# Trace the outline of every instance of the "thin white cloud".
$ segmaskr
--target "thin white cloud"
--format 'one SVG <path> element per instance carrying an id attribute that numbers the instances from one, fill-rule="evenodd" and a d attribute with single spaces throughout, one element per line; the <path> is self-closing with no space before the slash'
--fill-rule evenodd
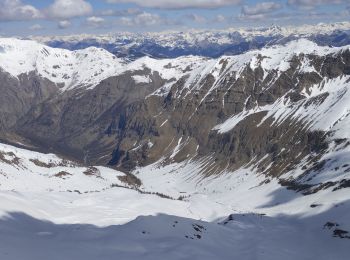
<path id="1" fill-rule="evenodd" d="M 267 19 L 269 14 L 273 13 L 274 12 L 283 8 L 284 7 L 280 4 L 275 2 L 264 2 L 260 3 L 255 4 L 257 5 L 252 6 L 248 6 L 246 5 L 242 7 L 241 13 L 239 17 L 240 20 L 258 20 Z"/>
<path id="2" fill-rule="evenodd" d="M 105 23 L 105 19 L 101 17 L 91 16 L 93 17 L 88 17 L 86 20 L 87 25 L 91 27 L 95 27 L 96 28 L 101 26 Z"/>
<path id="3" fill-rule="evenodd" d="M 144 12 L 142 13 L 132 17 L 121 17 L 119 20 L 120 23 L 125 26 L 151 26 L 158 25 L 162 24 L 163 25 L 168 23 L 169 22 L 165 19 L 156 14 L 146 13 L 148 12 Z"/>
<path id="4" fill-rule="evenodd" d="M 129 9 L 121 10 L 109 9 L 98 12 L 98 15 L 103 16 L 128 16 L 141 14 L 143 12 L 138 8 L 127 8 Z"/>
<path id="5" fill-rule="evenodd" d="M 294 6 L 310 8 L 320 5 L 331 4 L 339 4 L 344 3 L 347 1 L 345 0 L 288 0 L 287 4 L 288 3 L 290 5 L 294 5 Z"/>
<path id="6" fill-rule="evenodd" d="M 146 7 L 164 9 L 177 9 L 198 8 L 217 8 L 230 5 L 235 5 L 241 3 L 241 0 L 105 0 L 106 2 L 111 3 L 132 3 L 142 7 Z"/>
<path id="7" fill-rule="evenodd" d="M 71 26 L 71 22 L 68 20 L 61 20 L 63 21 L 59 21 L 58 24 L 58 28 L 61 29 L 66 29 L 70 27 Z"/>
<path id="8" fill-rule="evenodd" d="M 0 0 L 0 20 L 28 20 L 42 18 L 42 14 L 41 13 L 38 9 L 31 5 L 24 4 L 22 1 L 18 0 Z"/>
<path id="9" fill-rule="evenodd" d="M 214 22 L 221 23 L 226 21 L 227 20 L 225 16 L 220 14 L 218 15 L 214 18 Z"/>
<path id="10" fill-rule="evenodd" d="M 199 23 L 203 23 L 207 22 L 207 19 L 204 17 L 197 14 L 187 14 L 189 15 L 184 16 L 188 19 L 194 22 Z"/>
<path id="11" fill-rule="evenodd" d="M 46 9 L 45 12 L 47 18 L 56 19 L 67 19 L 75 17 L 90 15 L 93 11 L 93 9 L 90 3 L 84 0 L 55 0 L 53 4 Z"/>
<path id="12" fill-rule="evenodd" d="M 278 10 L 282 8 L 282 5 L 278 3 L 272 2 L 261 2 L 263 3 L 259 3 L 253 6 L 246 6 L 248 5 L 243 6 L 242 10 L 242 14 L 247 15 L 251 15 L 249 16 L 256 15 L 264 14 L 269 13 Z"/>
<path id="13" fill-rule="evenodd" d="M 28 28 L 33 31 L 38 31 L 44 29 L 44 27 L 42 25 L 38 24 L 34 24 Z"/>

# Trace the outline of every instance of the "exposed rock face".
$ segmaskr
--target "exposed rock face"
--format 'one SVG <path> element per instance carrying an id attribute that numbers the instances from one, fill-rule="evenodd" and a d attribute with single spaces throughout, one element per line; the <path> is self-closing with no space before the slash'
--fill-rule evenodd
<path id="1" fill-rule="evenodd" d="M 291 168 L 312 152 L 319 156 L 328 149 L 327 132 L 309 129 L 307 123 L 297 118 L 286 117 L 280 124 L 273 124 L 274 117 L 265 118 L 268 112 L 257 108 L 275 104 L 280 98 L 284 102 L 289 102 L 290 107 L 302 105 L 306 107 L 323 103 L 329 95 L 327 92 L 307 99 L 305 92 L 312 86 L 320 84 L 324 78 L 332 79 L 340 75 L 347 75 L 346 71 L 349 65 L 349 52 L 344 52 L 335 58 L 323 57 L 324 60 L 331 59 L 342 65 L 324 65 L 315 73 L 304 73 L 300 71 L 303 56 L 293 57 L 290 68 L 276 77 L 277 72 L 272 71 L 264 78 L 261 66 L 252 71 L 249 65 L 244 68 L 238 78 L 229 73 L 223 76 L 219 87 L 213 91 L 208 91 L 213 87 L 214 79 L 210 73 L 200 82 L 200 87 L 197 91 L 184 90 L 183 85 L 179 82 L 173 86 L 168 95 L 164 97 L 154 96 L 148 98 L 143 102 L 138 111 L 132 110 L 127 124 L 123 124 L 122 133 L 128 133 L 127 137 L 117 131 L 118 144 L 111 162 L 127 169 L 135 166 L 136 161 L 140 166 L 157 160 L 163 156 L 171 160 L 179 162 L 194 157 L 198 159 L 204 157 L 210 157 L 215 164 L 205 168 L 204 172 L 209 173 L 220 172 L 225 169 L 233 170 L 250 163 L 253 159 L 260 162 L 259 166 L 263 172 L 268 168 L 267 173 L 278 177 Z M 244 111 L 253 111 L 249 115 L 240 119 L 229 131 L 221 133 L 213 128 L 233 115 L 239 115 Z M 316 63 L 320 62 L 319 57 L 308 57 Z M 151 148 L 147 147 L 147 140 L 154 144 Z M 129 134 L 133 132 L 140 133 L 133 136 Z M 144 117 L 145 111 L 149 113 L 148 117 Z M 134 148 L 144 144 L 138 149 Z M 142 113 L 142 118 L 138 117 Z"/>
<path id="2" fill-rule="evenodd" d="M 0 70 L 0 93 L 1 91 L 0 100 L 0 130 L 4 130 L 9 129 L 15 125 L 17 121 L 29 111 L 31 107 L 41 103 L 50 97 L 57 93 L 58 88 L 48 80 L 38 77 L 35 73 L 23 74 L 16 79 L 6 72 Z"/>
<path id="3" fill-rule="evenodd" d="M 114 131 L 113 126 L 117 114 L 121 119 L 118 126 L 121 129 L 128 119 L 121 113 L 127 108 L 143 100 L 145 96 L 151 93 L 161 86 L 164 82 L 157 73 L 150 76 L 152 80 L 152 84 L 136 84 L 131 74 L 127 73 L 126 74 L 104 80 L 101 84 L 92 90 L 87 90 L 83 92 L 80 90 L 74 90 L 62 93 L 53 97 L 37 106 L 34 106 L 23 119 L 17 123 L 17 131 L 22 135 L 34 141 L 38 144 L 47 148 L 51 148 L 88 162 L 99 162 L 100 157 L 111 153 L 115 145 Z M 106 163 L 106 159 L 101 162 Z"/>
<path id="4" fill-rule="evenodd" d="M 202 67 L 188 68 L 179 80 L 165 80 L 158 71 L 146 69 L 126 72 L 121 75 L 105 79 L 96 87 L 88 90 L 79 88 L 53 95 L 55 88 L 49 88 L 43 92 L 32 88 L 31 93 L 38 92 L 41 98 L 22 109 L 21 119 L 15 116 L 7 127 L 16 126 L 11 129 L 40 145 L 67 154 L 87 163 L 109 164 L 126 171 L 161 160 L 163 163 L 182 162 L 189 160 L 203 161 L 202 172 L 207 175 L 220 173 L 224 171 L 253 166 L 268 176 L 278 177 L 295 169 L 297 165 L 303 166 L 305 176 L 317 169 L 316 162 L 332 149 L 337 149 L 345 144 L 350 136 L 343 136 L 344 141 L 339 139 L 337 128 L 349 120 L 345 105 L 337 115 L 330 114 L 335 105 L 346 102 L 348 97 L 350 66 L 350 52 L 348 48 L 332 50 L 324 48 L 305 53 L 298 50 L 311 42 L 301 41 L 285 47 L 281 50 L 274 48 L 263 51 L 205 61 Z M 149 82 L 136 82 L 134 76 L 148 76 Z"/>

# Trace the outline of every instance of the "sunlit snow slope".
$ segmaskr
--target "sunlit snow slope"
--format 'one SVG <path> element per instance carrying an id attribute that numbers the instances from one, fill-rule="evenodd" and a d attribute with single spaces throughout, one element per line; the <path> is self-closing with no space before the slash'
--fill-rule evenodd
<path id="1" fill-rule="evenodd" d="M 92 47 L 82 50 L 72 51 L 56 48 L 52 48 L 34 41 L 24 40 L 20 40 L 12 38 L 0 38 L 0 69 L 15 77 L 32 72 L 57 84 L 63 90 L 67 90 L 79 87 L 90 88 L 94 87 L 104 80 L 110 77 L 122 74 L 128 71 L 133 71 L 142 70 L 146 68 L 159 72 L 163 79 L 179 78 L 185 69 L 195 65 L 195 63 L 206 59 L 193 57 L 183 57 L 173 60 L 168 59 L 158 60 L 147 57 L 142 58 L 134 62 L 129 62 L 124 59 L 118 58 L 104 49 Z M 147 78 L 138 76 L 134 78 L 136 82 L 147 82 Z M 173 66 L 167 67 L 171 62 Z"/>

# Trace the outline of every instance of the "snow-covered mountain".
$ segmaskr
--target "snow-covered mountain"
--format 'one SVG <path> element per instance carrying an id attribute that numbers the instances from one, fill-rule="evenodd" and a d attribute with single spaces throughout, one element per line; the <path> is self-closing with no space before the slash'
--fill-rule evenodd
<path id="1" fill-rule="evenodd" d="M 148 161 L 152 163 L 165 156 L 171 161 L 181 149 L 187 149 L 188 157 L 205 156 L 218 152 L 217 142 L 221 143 L 224 135 L 232 133 L 239 124 L 255 116 L 259 122 L 256 127 L 278 127 L 295 121 L 305 133 L 320 131 L 337 139 L 350 137 L 342 130 L 348 125 L 348 72 L 349 46 L 339 47 L 323 47 L 303 38 L 283 45 L 268 47 L 234 56 L 223 56 L 217 59 L 212 59 L 195 56 L 187 56 L 174 59 L 157 59 L 146 57 L 133 61 L 122 60 L 102 49 L 90 48 L 78 51 L 72 51 L 50 48 L 32 41 L 24 41 L 12 39 L 0 39 L 0 66 L 3 78 L 10 82 L 3 87 L 6 94 L 2 108 L 9 114 L 4 116 L 2 128 L 16 127 L 21 134 L 42 144 L 49 143 L 51 148 L 59 141 L 64 149 L 69 148 L 77 158 L 84 158 L 86 153 L 90 154 L 92 162 L 98 162 L 102 157 L 105 163 L 120 164 L 126 157 L 133 161 L 131 169 Z M 17 108 L 17 104 L 27 103 L 18 117 L 8 120 Z M 42 97 L 49 84 L 50 90 L 42 101 L 31 104 L 34 96 Z M 139 152 L 149 154 L 135 160 L 130 155 L 138 156 Z M 29 89 L 21 88 L 23 80 L 30 83 Z M 205 122 L 200 130 L 196 124 L 205 118 Z M 250 152 L 243 161 L 247 162 L 254 157 Z M 111 148 L 117 144 L 117 148 L 111 158 Z M 10 95 L 16 87 L 16 96 Z M 261 158 L 266 154 L 262 153 L 257 156 Z M 30 99 L 26 95 L 31 91 Z M 144 144 L 148 146 L 145 152 Z M 125 130 L 128 137 L 124 137 Z"/>
<path id="2" fill-rule="evenodd" d="M 103 48 L 120 57 L 126 57 L 130 59 L 136 59 L 140 57 L 147 56 L 159 58 L 173 58 L 188 55 L 196 55 L 216 58 L 225 55 L 231 55 L 240 54 L 253 49 L 259 49 L 265 46 L 277 45 L 301 38 L 306 38 L 322 45 L 342 46 L 350 44 L 350 22 L 341 22 L 341 23 L 294 26 L 288 26 L 284 27 L 274 26 L 263 28 L 248 29 L 242 28 L 234 28 L 218 31 L 198 31 L 176 32 L 150 33 L 135 34 L 131 33 L 119 33 L 103 35 L 83 35 L 61 36 L 40 36 L 30 38 L 53 47 L 57 47 L 73 50 L 81 49 L 93 46 Z"/>
<path id="3" fill-rule="evenodd" d="M 0 38 L 0 139 L 9 145 L 0 144 L 0 252 L 6 259 L 46 259 L 50 255 L 54 259 L 109 259 L 117 255 L 124 259 L 197 259 L 336 259 L 348 259 L 350 179 L 350 45 L 339 47 L 321 46 L 308 39 L 300 39 L 238 54 L 211 58 L 196 56 L 184 56 L 173 59 L 159 59 L 144 57 L 134 60 L 119 58 L 103 49 L 93 48 L 74 51 L 48 47 L 33 41 Z M 24 244 L 23 250 L 16 250 L 15 244 Z M 62 155 L 43 154 L 44 150 Z"/>
<path id="4" fill-rule="evenodd" d="M 36 73 L 40 77 L 45 78 L 58 85 L 62 91 L 83 87 L 93 87 L 99 84 L 102 80 L 128 72 L 133 71 L 141 71 L 145 69 L 159 72 L 161 77 L 168 80 L 173 78 L 178 79 L 183 76 L 183 70 L 194 67 L 198 63 L 206 59 L 199 57 L 181 57 L 177 59 L 165 59 L 159 60 L 145 57 L 133 62 L 118 58 L 104 49 L 92 47 L 82 50 L 72 51 L 56 48 L 52 48 L 34 41 L 23 40 L 19 40 L 11 38 L 0 38 L 0 69 L 15 77 L 32 72 Z M 137 83 L 148 83 L 147 78 L 135 75 L 134 78 Z M 171 63 L 173 66 L 165 66 Z"/>
<path id="5" fill-rule="evenodd" d="M 14 76 L 18 76 L 22 74 L 27 74 L 32 71 L 36 72 L 38 76 L 43 77 L 57 84 L 64 84 L 65 88 L 80 86 L 97 84 L 103 79 L 111 76 L 117 73 L 121 69 L 123 61 L 119 59 L 105 50 L 92 47 L 87 49 L 73 52 L 68 50 L 51 48 L 37 43 L 33 41 L 27 41 L 5 38 L 0 38 L 0 62 L 2 70 Z"/>

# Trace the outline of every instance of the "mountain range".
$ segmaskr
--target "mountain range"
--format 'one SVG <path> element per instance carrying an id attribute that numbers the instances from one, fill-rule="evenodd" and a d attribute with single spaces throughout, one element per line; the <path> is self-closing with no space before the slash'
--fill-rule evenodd
<path id="1" fill-rule="evenodd" d="M 247 51 L 261 48 L 267 46 L 282 44 L 301 38 L 307 38 L 322 46 L 342 46 L 350 44 L 350 22 L 339 22 L 341 23 L 294 26 L 276 26 L 256 28 L 234 28 L 223 30 L 214 30 L 208 31 L 196 30 L 181 32 L 141 33 L 120 33 L 100 35 L 82 35 L 60 36 L 36 36 L 28 38 L 45 44 L 52 47 L 62 48 L 70 50 L 77 50 L 89 47 L 96 47 L 105 49 L 119 57 L 125 57 L 134 60 L 141 57 L 146 56 L 157 58 L 174 58 L 191 55 L 198 55 L 213 58 L 217 58 L 223 55 L 232 55 L 241 54 Z"/>

